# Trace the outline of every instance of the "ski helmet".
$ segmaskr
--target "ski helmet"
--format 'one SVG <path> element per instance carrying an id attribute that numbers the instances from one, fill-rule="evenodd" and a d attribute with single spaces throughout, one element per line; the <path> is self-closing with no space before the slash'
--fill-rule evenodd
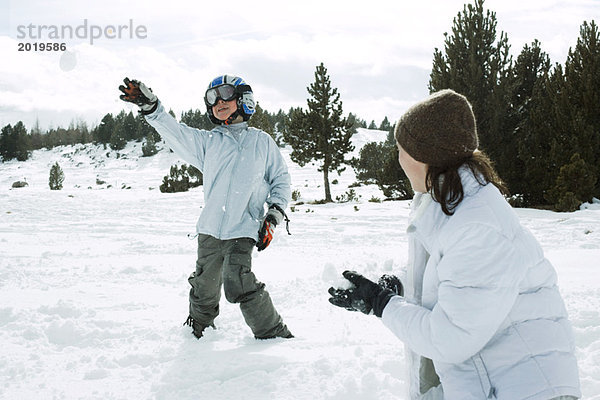
<path id="1" fill-rule="evenodd" d="M 240 77 L 229 75 L 222 75 L 213 79 L 208 86 L 204 96 L 204 101 L 207 108 L 207 112 L 210 119 L 213 123 L 218 125 L 223 124 L 227 124 L 234 120 L 240 114 L 245 122 L 255 113 L 255 103 L 251 87 Z M 237 99 L 237 110 L 225 121 L 218 120 L 213 114 L 212 107 L 217 103 L 219 99 L 226 101 Z"/>

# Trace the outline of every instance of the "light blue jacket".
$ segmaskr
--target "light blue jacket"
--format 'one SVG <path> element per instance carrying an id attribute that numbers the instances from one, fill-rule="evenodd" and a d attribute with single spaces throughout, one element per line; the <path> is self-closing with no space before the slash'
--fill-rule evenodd
<path id="1" fill-rule="evenodd" d="M 444 215 L 438 202 L 431 200 L 430 194 L 419 194 L 415 197 L 412 218 L 408 227 L 410 260 L 406 280 L 406 297 L 393 297 L 383 311 L 382 320 L 408 347 L 411 399 L 453 399 L 546 400 L 563 395 L 581 396 L 573 335 L 565 306 L 557 286 L 557 278 L 554 268 L 544 256 L 540 245 L 528 230 L 521 226 L 515 213 L 494 185 L 479 186 L 469 169 L 460 169 L 465 195 L 453 216 Z M 442 384 L 437 387 L 435 376 L 436 371 Z M 434 371 L 426 359 L 433 360 Z"/>
<path id="2" fill-rule="evenodd" d="M 189 127 L 183 123 L 178 123 L 160 104 L 155 112 L 145 117 L 148 123 L 155 128 L 171 149 L 186 162 L 196 167 L 203 173 L 204 207 L 197 223 L 197 232 L 209 235 L 222 240 L 245 237 L 257 240 L 259 229 L 265 214 L 265 205 L 275 204 L 285 210 L 291 197 L 290 178 L 286 164 L 274 140 L 266 133 L 256 128 L 248 127 L 246 122 L 229 127 L 220 125 L 209 131 Z M 232 129 L 240 133 L 239 141 L 232 133 Z"/>

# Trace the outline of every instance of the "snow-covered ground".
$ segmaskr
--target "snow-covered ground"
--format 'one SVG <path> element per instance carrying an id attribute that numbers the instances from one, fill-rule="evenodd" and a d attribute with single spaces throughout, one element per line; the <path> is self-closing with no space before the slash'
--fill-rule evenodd
<path id="1" fill-rule="evenodd" d="M 187 316 L 188 276 L 195 266 L 196 242 L 189 239 L 203 203 L 201 186 L 186 193 L 162 194 L 157 188 L 177 158 L 166 149 L 151 158 L 141 158 L 141 145 L 132 143 L 120 154 L 97 146 L 75 146 L 35 152 L 29 161 L 0 163 L 0 399 L 262 399 L 337 399 L 342 400 L 405 399 L 406 384 L 403 346 L 375 317 L 349 312 L 329 305 L 327 288 L 339 282 L 342 270 L 355 269 L 374 279 L 385 273 L 401 273 L 407 260 L 406 228 L 409 202 L 368 202 L 382 193 L 374 186 L 355 187 L 359 202 L 313 205 L 309 201 L 323 198 L 322 177 L 311 164 L 302 168 L 289 162 L 294 189 L 300 192 L 302 203 L 289 212 L 291 237 L 280 227 L 271 246 L 264 252 L 254 254 L 253 269 L 260 280 L 265 282 L 276 306 L 297 338 L 256 341 L 244 323 L 238 307 L 223 300 L 216 330 L 208 330 L 204 338 L 197 341 L 182 324 Z M 533 231 L 558 271 L 561 289 L 574 326 L 584 399 L 600 399 L 600 205 L 594 204 L 579 212 L 563 213 L 526 209 L 517 210 L 524 224 Z M 58 161 L 66 175 L 63 191 L 48 190 L 49 166 Z M 349 167 L 332 187 L 334 198 L 346 193 L 355 176 Z M 355 139 L 358 147 L 370 140 L 384 140 L 386 132 L 361 130 Z M 10 190 L 12 182 L 26 178 L 29 187 Z M 289 161 L 289 150 L 282 150 Z"/>

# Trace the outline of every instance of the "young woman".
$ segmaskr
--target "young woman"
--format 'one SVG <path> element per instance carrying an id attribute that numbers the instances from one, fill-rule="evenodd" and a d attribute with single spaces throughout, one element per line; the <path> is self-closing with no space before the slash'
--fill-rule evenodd
<path id="1" fill-rule="evenodd" d="M 331 302 L 336 305 L 377 315 L 390 330 L 406 344 L 409 364 L 411 399 L 477 399 L 528 400 L 575 399 L 581 397 L 573 336 L 565 307 L 557 286 L 556 272 L 532 234 L 518 222 L 518 218 L 503 196 L 504 187 L 486 156 L 479 151 L 476 124 L 471 106 L 465 97 L 451 90 L 442 90 L 410 108 L 396 125 L 395 135 L 399 149 L 399 161 L 415 192 L 407 232 L 409 236 L 409 261 L 404 296 L 399 296 L 354 272 L 345 271 L 343 275 L 355 285 L 347 290 L 330 288 Z"/>

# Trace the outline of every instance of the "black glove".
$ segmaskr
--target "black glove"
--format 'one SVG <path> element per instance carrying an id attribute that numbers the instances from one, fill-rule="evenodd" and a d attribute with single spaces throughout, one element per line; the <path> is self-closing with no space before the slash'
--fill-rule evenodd
<path id="1" fill-rule="evenodd" d="M 152 113 L 156 110 L 158 103 L 158 98 L 145 84 L 137 80 L 131 80 L 128 78 L 124 79 L 125 86 L 121 85 L 120 84 L 119 89 L 124 95 L 120 95 L 120 99 L 124 101 L 134 103 L 140 107 L 142 114 L 146 115 Z"/>
<path id="2" fill-rule="evenodd" d="M 359 311 L 368 314 L 372 313 L 381 318 L 384 308 L 392 297 L 398 294 L 390 289 L 379 285 L 371 281 L 358 273 L 351 271 L 344 271 L 343 276 L 355 286 L 349 289 L 338 289 L 331 287 L 328 292 L 332 296 L 329 300 L 333 305 L 344 308 L 350 311 Z"/>
<path id="3" fill-rule="evenodd" d="M 258 233 L 259 237 L 256 245 L 259 252 L 267 248 L 272 240 L 275 227 L 282 221 L 283 215 L 276 206 L 271 206 L 268 211 L 266 215 L 262 225 Z"/>

